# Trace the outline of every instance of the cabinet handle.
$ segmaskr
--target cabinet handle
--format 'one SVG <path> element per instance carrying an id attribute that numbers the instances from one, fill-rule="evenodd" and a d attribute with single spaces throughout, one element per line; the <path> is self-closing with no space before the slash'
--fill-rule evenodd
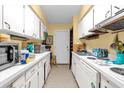
<path id="1" fill-rule="evenodd" d="M 8 27 L 9 31 L 11 29 L 10 24 L 6 22 L 4 22 Z"/>
<path id="2" fill-rule="evenodd" d="M 23 33 L 25 33 L 25 30 L 23 28 Z"/>
<path id="3" fill-rule="evenodd" d="M 106 12 L 108 13 L 105 14 L 105 18 L 107 18 L 108 14 L 109 12 L 110 14 L 110 10 Z"/>
<path id="4" fill-rule="evenodd" d="M 34 73 L 35 69 L 34 69 L 30 72 L 33 73 Z"/>
<path id="5" fill-rule="evenodd" d="M 106 88 L 107 88 L 107 86 L 103 86 Z"/>
<path id="6" fill-rule="evenodd" d="M 108 79 L 107 82 L 108 83 L 109 83 Z"/>
<path id="7" fill-rule="evenodd" d="M 94 88 L 95 88 L 95 86 L 93 82 L 91 82 L 91 87 Z"/>
<path id="8" fill-rule="evenodd" d="M 31 81 L 29 81 L 29 85 L 28 88 L 32 87 L 31 86 Z"/>

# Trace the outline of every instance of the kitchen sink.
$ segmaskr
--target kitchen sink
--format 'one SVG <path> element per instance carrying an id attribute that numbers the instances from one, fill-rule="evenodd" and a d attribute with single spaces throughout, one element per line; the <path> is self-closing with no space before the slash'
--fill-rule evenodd
<path id="1" fill-rule="evenodd" d="M 109 69 L 113 70 L 112 71 L 121 75 L 124 75 L 124 68 L 114 67 L 113 67 Z"/>

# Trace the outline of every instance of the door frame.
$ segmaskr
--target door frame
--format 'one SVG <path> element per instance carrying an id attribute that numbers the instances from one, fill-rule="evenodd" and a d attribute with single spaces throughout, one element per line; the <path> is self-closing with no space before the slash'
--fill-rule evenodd
<path id="1" fill-rule="evenodd" d="M 67 64 L 71 64 L 69 63 L 70 61 L 70 29 L 56 29 L 58 30 L 54 30 L 54 34 L 53 43 L 54 48 L 53 46 L 53 51 L 54 53 L 52 54 L 56 55 L 56 44 L 55 40 L 56 36 L 56 32 L 68 32 L 68 40 L 69 40 L 68 44 L 68 48 L 69 56 Z M 57 60 L 56 59 L 56 61 L 57 61 Z M 58 64 L 59 64 L 59 63 L 58 62 Z"/>

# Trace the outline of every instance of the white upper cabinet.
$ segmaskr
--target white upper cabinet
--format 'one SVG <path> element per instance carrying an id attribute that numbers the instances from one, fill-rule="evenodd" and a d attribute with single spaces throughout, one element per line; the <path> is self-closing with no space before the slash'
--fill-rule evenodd
<path id="1" fill-rule="evenodd" d="M 40 26 L 40 21 L 38 17 L 34 14 L 34 38 L 35 38 L 39 39 L 40 37 L 39 38 Z"/>
<path id="2" fill-rule="evenodd" d="M 43 23 L 41 21 L 40 26 L 41 24 L 40 29 L 40 36 L 41 40 L 44 40 L 44 34 L 43 27 Z"/>
<path id="3" fill-rule="evenodd" d="M 44 32 L 47 32 L 47 29 L 45 25 L 41 22 L 40 31 L 41 40 L 44 40 L 45 39 Z"/>
<path id="4" fill-rule="evenodd" d="M 93 7 L 80 22 L 79 25 L 79 38 L 83 37 L 90 34 L 92 33 L 88 31 L 94 27 L 93 24 L 93 10 L 94 12 Z"/>
<path id="5" fill-rule="evenodd" d="M 0 29 L 2 29 L 2 5 L 0 5 Z"/>
<path id="6" fill-rule="evenodd" d="M 4 14 L 3 21 L 3 25 L 4 29 L 10 30 L 13 31 L 20 33 L 24 33 L 23 32 L 24 24 L 23 26 L 24 22 L 24 18 L 23 20 L 24 16 L 23 13 L 24 15 L 24 10 L 23 5 L 4 5 L 3 10 L 3 16 Z"/>
<path id="7" fill-rule="evenodd" d="M 96 25 L 106 19 L 110 17 L 111 15 L 111 5 L 96 5 L 92 8 L 94 8 L 94 25 Z"/>
<path id="8" fill-rule="evenodd" d="M 83 29 L 84 27 L 84 35 L 88 35 L 92 33 L 88 31 L 94 27 L 93 24 L 93 7 L 87 14 L 84 18 L 84 22 L 83 25 L 84 23 Z"/>
<path id="9" fill-rule="evenodd" d="M 25 27 L 25 34 L 29 36 L 32 36 L 34 38 L 39 39 L 40 25 L 40 20 L 39 19 L 29 6 L 25 6 L 25 23 L 24 21 Z"/>
<path id="10" fill-rule="evenodd" d="M 31 10 L 29 6 L 25 6 L 25 10 L 24 15 L 25 19 L 24 17 L 25 20 L 24 25 L 25 34 L 31 36 L 33 36 L 34 28 L 34 14 L 32 10 Z"/>
<path id="11" fill-rule="evenodd" d="M 124 8 L 124 5 L 112 5 L 112 16 L 116 15 L 115 14 L 115 13 Z"/>
<path id="12" fill-rule="evenodd" d="M 83 22 L 84 24 L 83 20 L 83 18 L 79 23 L 78 28 L 79 32 L 78 30 L 79 34 L 79 38 L 82 38 L 80 37 L 84 36 L 83 29 Z"/>

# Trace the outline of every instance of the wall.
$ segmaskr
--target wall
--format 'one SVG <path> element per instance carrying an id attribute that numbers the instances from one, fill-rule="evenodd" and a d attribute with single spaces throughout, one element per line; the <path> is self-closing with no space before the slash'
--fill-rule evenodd
<path id="1" fill-rule="evenodd" d="M 92 5 L 83 5 L 78 16 L 79 17 L 78 20 L 80 21 L 89 11 L 92 7 Z"/>
<path id="2" fill-rule="evenodd" d="M 40 21 L 41 19 L 43 23 L 47 26 L 48 26 L 48 22 L 46 16 L 44 15 L 42 10 L 39 5 L 30 5 L 30 6 L 32 9 L 40 19 Z"/>
<path id="3" fill-rule="evenodd" d="M 78 46 L 82 43 L 81 42 L 78 37 L 79 33 L 78 26 L 78 16 L 74 16 L 73 19 L 73 51 L 76 51 Z"/>
<path id="4" fill-rule="evenodd" d="M 82 40 L 84 39 L 81 40 L 83 44 L 84 41 L 87 45 L 87 49 L 91 50 L 93 48 L 107 48 L 111 54 L 115 54 L 114 50 L 110 48 L 110 44 L 112 43 L 114 39 L 116 34 L 113 34 L 110 33 L 102 35 L 97 39 L 89 40 Z M 124 32 L 120 32 L 119 34 L 118 32 L 119 40 L 121 40 L 123 43 L 124 41 Z"/>
<path id="5" fill-rule="evenodd" d="M 79 35 L 78 24 L 82 18 L 86 15 L 91 8 L 93 6 L 89 5 L 83 5 L 81 9 L 79 14 L 78 15 L 73 17 L 73 34 L 74 32 L 73 36 L 74 40 L 73 38 L 73 51 L 76 51 L 79 45 L 80 47 L 82 45 L 82 42 L 79 40 L 78 35 Z"/>
<path id="6" fill-rule="evenodd" d="M 72 24 L 49 24 L 48 27 L 48 31 L 49 35 L 53 35 L 53 39 L 54 38 L 54 34 L 56 30 L 60 30 L 71 29 L 72 28 Z M 50 46 L 52 47 L 51 50 L 54 55 L 54 45 Z"/>

